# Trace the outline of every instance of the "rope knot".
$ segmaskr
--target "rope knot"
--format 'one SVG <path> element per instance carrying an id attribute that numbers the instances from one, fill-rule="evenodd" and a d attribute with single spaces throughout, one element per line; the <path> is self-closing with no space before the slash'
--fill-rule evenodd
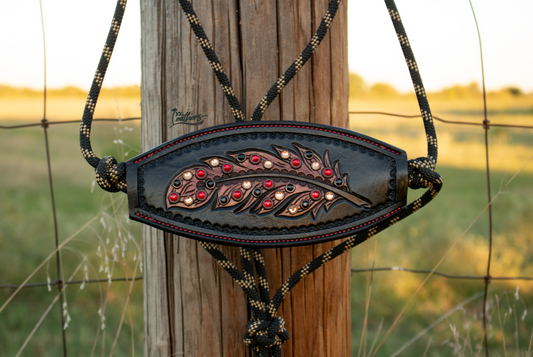
<path id="1" fill-rule="evenodd" d="M 284 319 L 278 316 L 270 320 L 251 319 L 246 326 L 246 331 L 244 337 L 244 343 L 251 348 L 270 348 L 276 346 L 281 347 L 289 338 L 289 334 L 285 327 L 285 323 Z"/>
<path id="2" fill-rule="evenodd" d="M 106 156 L 100 159 L 96 168 L 96 180 L 100 187 L 105 190 L 109 192 L 116 192 L 121 191 L 127 193 L 126 178 L 126 165 L 124 162 L 118 163 L 114 157 L 110 156 Z"/>
<path id="3" fill-rule="evenodd" d="M 435 165 L 433 161 L 426 157 L 420 157 L 420 158 L 409 160 L 408 165 L 408 171 L 409 187 L 412 189 L 427 188 L 440 179 L 441 177 L 435 170 Z"/>

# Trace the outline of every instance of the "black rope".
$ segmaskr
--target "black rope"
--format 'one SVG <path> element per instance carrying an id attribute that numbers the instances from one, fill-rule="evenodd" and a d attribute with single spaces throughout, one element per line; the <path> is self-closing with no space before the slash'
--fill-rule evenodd
<path id="1" fill-rule="evenodd" d="M 341 0 L 331 0 L 327 10 L 316 32 L 301 54 L 295 60 L 282 76 L 278 79 L 259 103 L 253 113 L 251 120 L 260 120 L 266 110 L 282 90 L 306 63 L 310 59 L 325 36 L 337 12 Z M 211 44 L 200 23 L 199 19 L 194 11 L 191 3 L 187 0 L 179 0 L 180 3 L 203 50 L 205 55 L 215 74 L 225 94 L 236 121 L 243 121 L 244 118 L 241 107 L 230 82 L 225 73 Z"/>
<path id="2" fill-rule="evenodd" d="M 296 59 L 281 77 L 279 78 L 262 99 L 256 108 L 251 118 L 253 120 L 261 120 L 264 113 L 273 101 L 288 83 L 298 72 L 302 68 L 315 52 L 318 46 L 325 36 L 337 12 L 340 0 L 332 0 L 329 4 L 328 8 L 316 32 L 308 44 L 300 55 Z"/>
<path id="3" fill-rule="evenodd" d="M 199 43 L 203 50 L 206 57 L 216 76 L 229 104 L 236 122 L 244 121 L 244 117 L 240 103 L 236 96 L 233 88 L 206 34 L 189 0 L 178 0 L 197 38 Z"/>
<path id="4" fill-rule="evenodd" d="M 411 77 L 416 95 L 423 120 L 424 128 L 426 133 L 428 156 L 415 159 L 409 160 L 409 187 L 413 189 L 423 188 L 427 188 L 441 176 L 434 172 L 438 155 L 438 148 L 436 132 L 433 119 L 426 94 L 415 58 L 406 33 L 394 0 L 385 0 L 386 5 L 404 55 Z"/>
<path id="5" fill-rule="evenodd" d="M 254 286 L 259 284 L 259 289 L 260 301 L 255 300 L 251 305 L 253 318 L 247 323 L 246 330 L 243 340 L 246 345 L 254 350 L 256 355 L 268 357 L 272 349 L 274 355 L 281 356 L 281 346 L 288 340 L 289 336 L 288 332 L 285 328 L 285 321 L 280 317 L 270 313 L 267 309 L 270 303 L 270 296 L 264 260 L 260 249 L 240 248 L 241 258 L 243 268 L 244 276 L 248 284 Z M 254 277 L 252 260 L 254 260 L 258 279 L 257 284 Z"/>
<path id="6" fill-rule="evenodd" d="M 263 257 L 261 249 L 257 248 L 252 250 L 256 271 L 258 276 L 258 280 L 259 290 L 262 301 L 266 303 L 266 304 L 270 304 L 270 293 L 265 264 L 264 257 Z"/>
<path id="7" fill-rule="evenodd" d="M 106 156 L 101 159 L 96 156 L 92 148 L 90 139 L 92 122 L 94 114 L 94 110 L 97 102 L 105 74 L 107 70 L 116 41 L 121 24 L 125 9 L 127 0 L 118 0 L 108 36 L 90 89 L 87 99 L 80 127 L 80 149 L 82 154 L 85 159 L 92 167 L 96 169 L 96 180 L 100 187 L 109 192 L 126 192 L 126 167 L 125 163 L 117 163 L 117 160 L 111 156 Z"/>

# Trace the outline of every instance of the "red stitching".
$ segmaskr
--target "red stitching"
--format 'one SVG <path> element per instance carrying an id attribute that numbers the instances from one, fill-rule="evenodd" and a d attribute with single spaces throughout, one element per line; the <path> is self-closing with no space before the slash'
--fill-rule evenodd
<path id="1" fill-rule="evenodd" d="M 317 236 L 305 238 L 296 239 L 280 240 L 281 239 L 273 240 L 265 240 L 261 241 L 241 239 L 220 236 L 192 231 L 162 222 L 147 216 L 136 213 L 136 216 L 143 218 L 158 224 L 176 229 L 183 232 L 190 233 L 207 237 L 226 240 L 241 242 L 252 243 L 274 243 L 281 242 L 283 243 L 306 240 L 312 240 L 336 235 L 357 229 L 365 226 L 370 223 L 376 222 L 402 209 L 402 206 L 374 220 L 346 230 L 328 234 L 327 235 Z"/>
<path id="2" fill-rule="evenodd" d="M 314 130 L 325 131 L 339 135 L 349 136 L 354 139 L 369 143 L 376 146 L 386 150 L 397 155 L 400 155 L 400 153 L 388 148 L 384 146 L 358 137 L 353 135 L 340 132 L 332 130 L 322 128 L 306 127 L 298 125 L 286 125 L 269 124 L 267 125 L 263 124 L 261 125 L 246 125 L 235 127 L 217 129 L 216 132 L 245 128 L 268 127 L 274 127 L 295 128 L 312 129 Z M 134 161 L 135 164 L 144 160 L 148 158 L 152 155 L 161 151 L 165 150 L 176 143 L 178 143 L 215 132 L 216 131 L 209 131 L 203 133 L 190 136 L 183 139 L 177 140 L 163 148 L 152 152 L 144 157 L 138 160 Z"/>

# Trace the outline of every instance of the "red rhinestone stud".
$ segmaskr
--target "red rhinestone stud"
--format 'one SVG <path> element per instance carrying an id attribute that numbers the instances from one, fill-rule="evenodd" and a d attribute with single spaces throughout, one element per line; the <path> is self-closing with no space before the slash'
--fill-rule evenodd
<path id="1" fill-rule="evenodd" d="M 202 179 L 206 177 L 206 175 L 207 175 L 205 170 L 199 169 L 196 173 L 197 178 Z"/>
<path id="2" fill-rule="evenodd" d="M 268 209 L 272 208 L 273 204 L 272 200 L 268 199 L 267 199 L 263 201 L 263 207 L 267 209 Z"/>
<path id="3" fill-rule="evenodd" d="M 233 198 L 236 200 L 240 200 L 242 197 L 242 192 L 239 190 L 237 190 L 233 192 Z"/>
<path id="4" fill-rule="evenodd" d="M 170 201 L 170 202 L 174 203 L 177 202 L 179 197 L 178 194 L 177 194 L 173 192 L 174 193 L 171 193 L 168 197 Z"/>
<path id="5" fill-rule="evenodd" d="M 264 186 L 266 189 L 270 189 L 274 187 L 274 184 L 272 180 L 267 180 L 264 182 Z"/>
<path id="6" fill-rule="evenodd" d="M 333 175 L 333 171 L 330 169 L 326 169 L 323 171 L 323 175 L 326 177 L 331 177 Z"/>
<path id="7" fill-rule="evenodd" d="M 299 168 L 301 165 L 301 161 L 298 159 L 293 159 L 291 162 L 291 166 L 294 168 Z"/>
<path id="8" fill-rule="evenodd" d="M 260 156 L 256 154 L 254 154 L 250 156 L 250 162 L 254 164 L 258 164 L 260 161 Z"/>
<path id="9" fill-rule="evenodd" d="M 203 191 L 199 191 L 197 194 L 197 198 L 201 200 L 204 200 L 206 197 L 206 193 Z"/>
<path id="10" fill-rule="evenodd" d="M 230 173 L 232 170 L 232 165 L 230 164 L 224 164 L 222 168 L 223 172 L 226 173 Z"/>
<path id="11" fill-rule="evenodd" d="M 315 190 L 311 192 L 311 196 L 314 200 L 318 200 L 319 199 L 321 195 L 319 191 Z"/>

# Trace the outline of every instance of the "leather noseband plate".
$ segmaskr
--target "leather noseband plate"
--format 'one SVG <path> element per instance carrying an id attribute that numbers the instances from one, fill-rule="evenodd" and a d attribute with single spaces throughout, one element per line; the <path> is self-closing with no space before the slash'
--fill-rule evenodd
<path id="1" fill-rule="evenodd" d="M 223 125 L 197 131 L 170 141 L 127 162 L 127 184 L 130 218 L 175 234 L 219 244 L 232 244 L 242 246 L 278 247 L 317 243 L 349 236 L 374 225 L 399 210 L 406 204 L 408 183 L 407 155 L 404 151 L 374 139 L 346 129 L 309 123 L 283 122 L 248 122 Z"/>

